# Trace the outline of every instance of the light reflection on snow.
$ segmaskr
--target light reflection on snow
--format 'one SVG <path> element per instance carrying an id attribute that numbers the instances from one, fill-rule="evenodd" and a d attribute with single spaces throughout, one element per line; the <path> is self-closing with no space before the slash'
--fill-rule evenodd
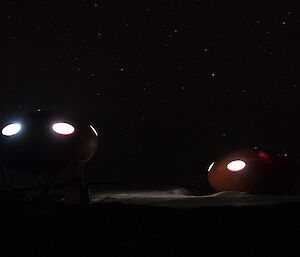
<path id="1" fill-rule="evenodd" d="M 96 193 L 93 194 L 92 201 L 96 203 L 108 203 L 117 202 L 126 204 L 143 205 L 162 207 L 179 208 L 184 209 L 209 206 L 252 206 L 271 205 L 283 203 L 296 202 L 300 203 L 300 195 L 256 195 L 243 192 L 224 191 L 207 195 L 191 195 L 188 191 L 183 188 L 179 188 L 171 190 L 135 191 L 120 191 Z"/>

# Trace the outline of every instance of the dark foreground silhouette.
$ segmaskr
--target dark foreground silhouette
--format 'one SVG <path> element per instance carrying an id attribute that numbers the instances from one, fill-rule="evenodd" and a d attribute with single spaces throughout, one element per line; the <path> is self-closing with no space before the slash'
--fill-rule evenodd
<path id="1" fill-rule="evenodd" d="M 185 209 L 161 207 L 153 207 L 146 204 L 133 205 L 121 203 L 67 204 L 27 202 L 8 202 L 2 201 L 0 216 L 0 227 L 1 239 L 0 256 L 51 256 L 55 257 L 72 256 L 134 256 L 138 257 L 155 256 L 255 256 L 296 256 L 299 249 L 300 227 L 300 203 L 284 203 L 265 206 L 226 206 L 189 208 Z"/>

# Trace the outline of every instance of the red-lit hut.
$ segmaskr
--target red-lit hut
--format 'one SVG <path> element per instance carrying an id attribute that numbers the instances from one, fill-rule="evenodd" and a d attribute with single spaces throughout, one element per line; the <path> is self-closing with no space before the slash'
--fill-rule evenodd
<path id="1" fill-rule="evenodd" d="M 242 149 L 229 154 L 217 160 L 210 165 L 208 169 L 208 180 L 213 189 L 217 191 L 239 191 L 258 194 L 281 194 L 295 192 L 295 186 L 299 176 L 299 169 L 295 161 L 287 156 L 268 150 L 263 150 L 256 148 L 250 148 L 248 149 Z"/>

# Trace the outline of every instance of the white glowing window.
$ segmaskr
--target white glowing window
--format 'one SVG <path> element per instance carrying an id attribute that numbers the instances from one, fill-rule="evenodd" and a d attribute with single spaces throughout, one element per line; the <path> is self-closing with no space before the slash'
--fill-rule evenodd
<path id="1" fill-rule="evenodd" d="M 63 135 L 67 135 L 72 134 L 75 130 L 73 126 L 67 123 L 61 122 L 57 123 L 55 123 L 52 127 L 53 130 L 57 133 Z"/>
<path id="2" fill-rule="evenodd" d="M 95 128 L 91 125 L 90 126 L 91 130 L 92 129 L 96 136 L 98 136 L 98 134 Z"/>
<path id="3" fill-rule="evenodd" d="M 244 161 L 240 160 L 233 160 L 235 161 L 231 161 L 227 166 L 227 169 L 231 171 L 235 171 L 233 172 L 239 171 L 245 168 L 246 164 Z"/>
<path id="4" fill-rule="evenodd" d="M 17 134 L 21 129 L 21 125 L 18 123 L 12 123 L 14 124 L 10 124 L 6 126 L 2 129 L 2 134 L 6 136 L 11 136 Z"/>
<path id="5" fill-rule="evenodd" d="M 209 166 L 208 168 L 208 172 L 211 170 L 214 164 L 214 162 L 212 162 Z"/>

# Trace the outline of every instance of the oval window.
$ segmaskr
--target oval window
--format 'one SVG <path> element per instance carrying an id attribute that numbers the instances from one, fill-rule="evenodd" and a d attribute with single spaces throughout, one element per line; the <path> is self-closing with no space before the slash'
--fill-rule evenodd
<path id="1" fill-rule="evenodd" d="M 10 124 L 6 126 L 2 129 L 2 134 L 6 136 L 11 136 L 16 134 L 20 132 L 21 128 L 21 125 L 18 123 L 14 123 Z"/>
<path id="2" fill-rule="evenodd" d="M 208 170 L 208 172 L 211 170 L 214 165 L 214 162 L 213 162 L 209 165 Z"/>
<path id="3" fill-rule="evenodd" d="M 91 125 L 90 126 L 91 130 L 92 129 L 96 136 L 98 136 L 98 134 L 95 128 Z"/>
<path id="4" fill-rule="evenodd" d="M 63 122 L 58 122 L 60 123 L 55 123 L 52 127 L 53 130 L 57 133 L 63 135 L 68 135 L 72 134 L 75 130 L 75 128 L 71 125 L 67 123 Z"/>
<path id="5" fill-rule="evenodd" d="M 233 160 L 235 161 L 231 161 L 227 166 L 227 169 L 231 171 L 236 172 L 241 170 L 245 168 L 246 167 L 246 163 L 244 161 L 240 160 Z"/>

